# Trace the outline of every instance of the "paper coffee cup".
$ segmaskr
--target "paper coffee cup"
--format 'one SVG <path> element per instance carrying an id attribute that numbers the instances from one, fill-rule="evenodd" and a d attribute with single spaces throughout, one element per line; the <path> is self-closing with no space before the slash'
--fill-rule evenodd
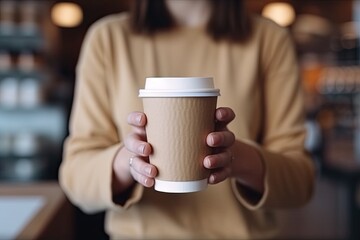
<path id="1" fill-rule="evenodd" d="M 147 123 L 146 130 L 148 142 L 151 144 L 153 151 L 150 157 L 150 163 L 156 166 L 159 173 L 155 180 L 155 190 L 165 192 L 179 193 L 200 191 L 206 188 L 209 174 L 209 171 L 203 167 L 203 161 L 205 157 L 211 153 L 211 148 L 207 146 L 206 141 L 207 135 L 214 130 L 215 122 L 215 113 L 219 89 L 214 89 L 213 78 L 187 77 L 176 78 L 172 77 L 161 77 L 157 78 L 147 78 L 145 88 L 139 91 L 139 97 L 143 98 L 144 112 L 147 117 Z"/>

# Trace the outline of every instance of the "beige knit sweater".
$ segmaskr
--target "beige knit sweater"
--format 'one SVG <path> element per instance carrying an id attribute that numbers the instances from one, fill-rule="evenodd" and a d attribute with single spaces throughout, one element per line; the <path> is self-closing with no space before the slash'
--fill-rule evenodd
<path id="1" fill-rule="evenodd" d="M 250 41 L 245 44 L 236 44 L 223 41 L 216 43 L 207 36 L 203 28 L 182 28 L 148 37 L 133 34 L 128 27 L 128 15 L 123 13 L 106 17 L 92 26 L 85 38 L 77 69 L 76 89 L 70 124 L 70 134 L 65 143 L 64 158 L 60 171 L 60 183 L 70 200 L 88 213 L 107 209 L 106 227 L 107 233 L 114 239 L 247 239 L 273 236 L 276 229 L 274 210 L 284 208 L 301 206 L 309 200 L 313 189 L 314 175 L 313 163 L 304 150 L 304 141 L 305 135 L 303 98 L 293 46 L 287 30 L 259 17 L 254 17 L 254 32 Z M 215 78 L 215 85 L 221 92 L 218 102 L 218 106 L 232 107 L 238 117 L 228 126 L 235 134 L 238 140 L 246 142 L 254 146 L 263 158 L 266 170 L 265 185 L 265 192 L 259 202 L 252 203 L 242 195 L 241 189 L 237 188 L 233 179 L 229 179 L 219 184 L 210 186 L 205 191 L 186 194 L 174 194 L 162 193 L 137 185 L 129 198 L 124 205 L 116 205 L 112 200 L 111 184 L 113 159 L 130 129 L 126 121 L 127 115 L 133 111 L 142 111 L 141 99 L 138 98 L 138 90 L 144 86 L 145 78 L 150 76 L 210 76 Z"/>

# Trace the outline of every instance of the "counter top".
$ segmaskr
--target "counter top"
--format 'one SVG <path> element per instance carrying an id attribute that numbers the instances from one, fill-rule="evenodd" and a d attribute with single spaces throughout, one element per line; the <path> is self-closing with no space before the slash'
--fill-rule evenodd
<path id="1" fill-rule="evenodd" d="M 20 229 L 15 238 L 18 239 L 73 239 L 73 225 L 72 206 L 61 189 L 57 182 L 16 183 L 0 183 L 0 196 L 4 199 L 34 200 L 40 203 L 32 216 L 30 216 L 30 220 L 26 222 L 25 226 Z M 8 216 L 12 218 L 17 216 Z"/>

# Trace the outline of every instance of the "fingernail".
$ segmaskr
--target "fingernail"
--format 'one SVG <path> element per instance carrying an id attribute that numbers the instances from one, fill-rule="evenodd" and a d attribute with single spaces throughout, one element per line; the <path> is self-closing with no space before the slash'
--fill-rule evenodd
<path id="1" fill-rule="evenodd" d="M 146 167 L 145 172 L 149 175 L 151 175 L 152 170 L 151 167 Z"/>
<path id="2" fill-rule="evenodd" d="M 153 181 L 153 179 L 149 178 L 145 178 L 144 182 L 145 186 L 150 187 L 154 184 Z"/>
<path id="3" fill-rule="evenodd" d="M 138 147 L 138 151 L 142 154 L 143 154 L 145 149 L 145 145 L 143 144 Z"/>
<path id="4" fill-rule="evenodd" d="M 142 119 L 142 115 L 138 115 L 136 118 L 137 123 L 140 124 Z"/>
<path id="5" fill-rule="evenodd" d="M 211 144 L 214 145 L 218 144 L 220 140 L 220 137 L 217 135 L 212 135 L 211 140 Z"/>
<path id="6" fill-rule="evenodd" d="M 219 118 L 222 118 L 223 116 L 223 111 L 221 110 L 219 110 L 218 113 Z"/>
<path id="7" fill-rule="evenodd" d="M 220 109 L 218 112 L 218 117 L 219 119 L 223 119 L 224 118 L 226 113 L 224 113 L 226 112 Z"/>
<path id="8" fill-rule="evenodd" d="M 211 166 L 211 160 L 208 158 L 206 158 L 205 161 L 205 166 L 208 168 L 212 167 Z"/>
<path id="9" fill-rule="evenodd" d="M 215 181 L 215 176 L 213 175 L 211 175 L 209 179 L 210 183 L 214 183 Z"/>

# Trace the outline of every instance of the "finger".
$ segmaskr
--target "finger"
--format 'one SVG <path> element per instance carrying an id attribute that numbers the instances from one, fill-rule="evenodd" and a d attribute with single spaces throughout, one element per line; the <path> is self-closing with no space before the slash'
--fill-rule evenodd
<path id="1" fill-rule="evenodd" d="M 145 127 L 136 127 L 132 126 L 132 131 L 133 133 L 138 135 L 140 136 L 142 140 L 146 140 L 147 139 Z"/>
<path id="2" fill-rule="evenodd" d="M 232 155 L 229 151 L 225 151 L 217 154 L 211 155 L 206 156 L 203 164 L 205 168 L 211 169 L 215 169 L 220 168 L 227 167 L 231 164 L 232 160 Z"/>
<path id="3" fill-rule="evenodd" d="M 225 167 L 227 168 L 222 168 L 218 171 L 211 173 L 208 180 L 209 184 L 216 184 L 221 182 L 227 179 L 231 175 L 231 171 L 230 167 Z"/>
<path id="4" fill-rule="evenodd" d="M 208 135 L 206 139 L 207 144 L 211 147 L 229 147 L 234 143 L 235 139 L 235 134 L 230 131 L 222 131 L 220 132 L 213 132 Z"/>
<path id="5" fill-rule="evenodd" d="M 128 115 L 127 120 L 128 124 L 132 125 L 130 126 L 140 127 L 144 127 L 146 124 L 146 115 L 144 113 L 140 112 L 133 112 Z"/>
<path id="6" fill-rule="evenodd" d="M 217 122 L 217 127 L 220 128 L 224 128 L 228 124 L 235 119 L 236 116 L 234 112 L 231 108 L 223 107 L 221 107 L 217 109 L 215 113 L 215 117 Z"/>
<path id="7" fill-rule="evenodd" d="M 154 178 L 157 174 L 157 170 L 155 166 L 147 162 L 142 158 L 134 156 L 129 159 L 129 167 L 133 169 L 138 173 L 147 177 L 149 177 Z"/>
<path id="8" fill-rule="evenodd" d="M 132 131 L 137 134 L 141 136 L 144 141 L 146 138 L 146 133 L 145 129 L 146 121 L 146 117 L 144 113 L 140 112 L 133 112 L 129 114 L 127 120 L 128 124 L 132 126 Z"/>
<path id="9" fill-rule="evenodd" d="M 124 143 L 127 150 L 131 152 L 135 155 L 139 155 L 145 157 L 149 156 L 152 150 L 150 144 L 146 142 L 141 140 L 141 138 L 136 134 L 132 133 L 128 135 L 129 136 L 125 139 Z"/>
<path id="10" fill-rule="evenodd" d="M 157 170 L 156 167 L 146 162 L 142 159 L 137 157 L 131 157 L 129 161 L 130 172 L 134 179 L 134 180 L 138 182 L 146 187 L 152 187 L 154 184 L 154 178 L 157 174 Z"/>

